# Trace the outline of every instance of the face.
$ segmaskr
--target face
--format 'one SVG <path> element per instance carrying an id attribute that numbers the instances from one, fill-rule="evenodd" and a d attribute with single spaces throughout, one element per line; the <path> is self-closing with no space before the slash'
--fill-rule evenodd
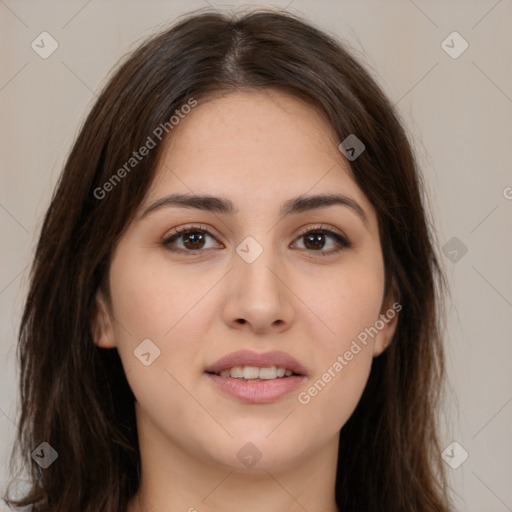
<path id="1" fill-rule="evenodd" d="M 384 299 L 384 268 L 376 212 L 352 177 L 349 163 L 337 148 L 339 142 L 325 119 L 310 105 L 283 93 L 267 92 L 238 92 L 199 103 L 171 132 L 160 166 L 148 194 L 113 252 L 109 277 L 111 301 L 108 305 L 100 292 L 97 296 L 96 343 L 102 347 L 116 347 L 134 394 L 139 432 L 159 441 L 161 449 L 180 453 L 205 463 L 243 469 L 251 455 L 259 468 L 285 468 L 326 449 L 335 455 L 338 434 L 359 401 L 369 375 L 373 358 L 382 352 L 395 331 L 397 317 L 392 298 Z M 168 198 L 172 194 L 221 198 L 215 201 L 198 201 L 185 207 Z M 342 197 L 329 203 L 306 199 L 330 194 Z"/>

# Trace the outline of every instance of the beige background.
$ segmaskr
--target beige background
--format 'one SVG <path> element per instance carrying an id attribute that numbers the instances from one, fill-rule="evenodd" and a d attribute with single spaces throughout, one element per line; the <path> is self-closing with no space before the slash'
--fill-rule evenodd
<path id="1" fill-rule="evenodd" d="M 451 391 L 445 404 L 449 423 L 443 434 L 443 449 L 455 439 L 470 455 L 458 469 L 449 469 L 452 488 L 459 510 L 473 512 L 503 512 L 512 510 L 512 442 L 510 434 L 512 422 L 512 271 L 511 267 L 512 189 L 512 61 L 512 0 L 450 1 L 395 0 L 386 2 L 277 0 L 273 4 L 309 18 L 319 26 L 349 41 L 365 60 L 400 111 L 414 139 L 428 185 L 438 231 L 441 256 L 453 290 L 446 333 Z M 16 336 L 34 244 L 58 174 L 81 123 L 116 61 L 151 33 L 171 23 L 179 13 L 208 5 L 203 1 L 28 1 L 0 0 L 1 65 L 0 74 L 1 148 L 0 227 L 3 239 L 0 248 L 0 492 L 6 487 L 7 465 L 17 412 Z M 58 49 L 45 60 L 32 50 L 31 42 L 45 30 L 58 42 Z M 456 60 L 445 52 L 440 43 L 455 30 L 470 44 Z M 457 262 L 450 261 L 463 253 L 442 248 L 455 236 L 468 250 Z M 210 0 L 210 4 L 219 9 L 230 9 L 235 5 L 264 5 L 260 3 L 223 4 Z M 456 38 L 453 44 L 452 52 L 462 47 Z"/>

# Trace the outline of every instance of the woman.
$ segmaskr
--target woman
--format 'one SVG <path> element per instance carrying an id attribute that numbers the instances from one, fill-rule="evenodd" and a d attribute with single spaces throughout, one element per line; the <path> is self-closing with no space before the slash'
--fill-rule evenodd
<path id="1" fill-rule="evenodd" d="M 36 511 L 155 511 L 172 510 L 323 511 L 450 511 L 436 431 L 436 408 L 444 372 L 439 309 L 443 281 L 422 201 L 420 175 L 398 115 L 374 81 L 343 45 L 297 17 L 284 13 L 258 11 L 243 15 L 193 13 L 143 44 L 122 64 L 96 102 L 73 147 L 43 224 L 20 330 L 21 404 L 17 450 L 32 479 L 25 497 L 7 502 Z"/>

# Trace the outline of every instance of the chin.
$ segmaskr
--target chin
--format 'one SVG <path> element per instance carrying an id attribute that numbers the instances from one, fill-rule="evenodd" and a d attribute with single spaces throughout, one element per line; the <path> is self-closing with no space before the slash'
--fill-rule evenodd
<path id="1" fill-rule="evenodd" d="M 292 468 L 300 456 L 298 449 L 304 448 L 304 439 L 298 436 L 296 440 L 287 435 L 286 439 L 276 434 L 272 434 L 268 438 L 266 432 L 260 431 L 257 436 L 241 435 L 231 439 L 221 447 L 217 447 L 210 455 L 216 462 L 228 467 L 231 470 L 238 471 L 251 471 L 255 472 L 259 471 L 284 470 Z"/>

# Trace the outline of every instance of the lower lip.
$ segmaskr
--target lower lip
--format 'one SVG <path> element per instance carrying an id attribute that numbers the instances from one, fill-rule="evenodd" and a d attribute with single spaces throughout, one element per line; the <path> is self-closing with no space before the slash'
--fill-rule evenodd
<path id="1" fill-rule="evenodd" d="M 272 379 L 274 380 L 262 380 L 254 382 L 245 381 L 229 377 L 223 377 L 219 375 L 206 373 L 206 375 L 216 387 L 225 393 L 247 403 L 270 403 L 276 401 L 289 393 L 299 387 L 306 377 L 301 375 Z"/>

